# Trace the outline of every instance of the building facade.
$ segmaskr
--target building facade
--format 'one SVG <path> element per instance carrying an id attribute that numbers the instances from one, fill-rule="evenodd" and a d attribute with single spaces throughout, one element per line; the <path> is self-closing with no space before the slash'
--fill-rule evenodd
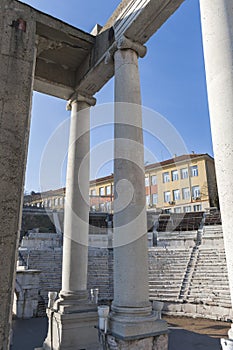
<path id="1" fill-rule="evenodd" d="M 149 165 L 146 167 L 145 178 L 146 200 L 147 208 L 159 209 L 165 212 L 173 212 L 178 213 L 194 211 L 203 211 L 210 207 L 218 206 L 218 195 L 214 163 L 214 159 L 207 154 L 190 154 L 176 157 L 162 162 Z"/>
<path id="2" fill-rule="evenodd" d="M 218 193 L 215 172 L 214 159 L 207 154 L 188 154 L 179 156 L 163 161 L 145 166 L 145 191 L 147 210 L 151 209 L 159 211 L 180 213 L 194 211 L 204 211 L 208 208 L 213 207 L 218 207 Z M 90 181 L 90 211 L 113 213 L 114 185 L 114 179 L 113 174 Z M 24 197 L 24 205 L 42 207 L 53 209 L 63 209 L 65 200 L 65 188 L 30 195 Z"/>

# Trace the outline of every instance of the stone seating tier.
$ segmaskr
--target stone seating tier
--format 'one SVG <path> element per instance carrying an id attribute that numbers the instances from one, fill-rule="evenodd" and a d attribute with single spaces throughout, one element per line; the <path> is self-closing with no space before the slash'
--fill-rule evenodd
<path id="1" fill-rule="evenodd" d="M 217 211 L 211 211 L 210 213 L 206 214 L 205 219 L 205 223 L 206 227 L 208 225 L 221 225 L 222 223 L 221 219 L 221 215 L 220 211 L 216 210 Z"/>
<path id="2" fill-rule="evenodd" d="M 158 224 L 157 231 L 160 232 L 184 231 L 187 231 L 198 230 L 201 224 L 203 217 L 203 212 L 191 212 L 189 213 L 180 214 L 178 213 L 174 213 L 163 215 L 165 214 L 161 214 L 158 219 Z"/>

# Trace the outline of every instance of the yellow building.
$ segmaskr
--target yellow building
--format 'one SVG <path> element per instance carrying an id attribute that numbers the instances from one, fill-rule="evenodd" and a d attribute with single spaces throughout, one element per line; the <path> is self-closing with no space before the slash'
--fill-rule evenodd
<path id="1" fill-rule="evenodd" d="M 55 209 L 57 210 L 64 209 L 65 195 L 65 188 L 61 188 L 56 190 L 51 190 L 40 193 L 38 193 L 32 192 L 31 194 L 27 195 L 24 196 L 24 206 L 27 206 L 41 208 Z"/>
<path id="2" fill-rule="evenodd" d="M 148 165 L 145 172 L 146 199 L 147 207 L 150 208 L 162 209 L 166 212 L 175 212 L 177 213 L 193 211 L 201 211 L 214 206 L 218 206 L 218 197 L 216 180 L 214 163 L 214 159 L 207 154 L 191 154 L 179 156 L 159 163 Z"/>
<path id="3" fill-rule="evenodd" d="M 218 206 L 218 196 L 214 163 L 214 159 L 207 154 L 188 154 L 169 159 L 164 161 L 145 166 L 145 190 L 147 209 L 163 210 L 165 212 L 174 212 L 179 213 L 193 211 L 202 211 L 208 208 Z M 113 174 L 90 181 L 90 211 L 113 212 L 112 203 L 114 196 L 114 181 Z M 26 196 L 24 201 L 25 205 L 30 205 L 40 207 L 47 207 L 53 209 L 59 209 L 63 208 L 65 197 L 65 188 L 52 191 L 48 191 L 41 194 Z"/>

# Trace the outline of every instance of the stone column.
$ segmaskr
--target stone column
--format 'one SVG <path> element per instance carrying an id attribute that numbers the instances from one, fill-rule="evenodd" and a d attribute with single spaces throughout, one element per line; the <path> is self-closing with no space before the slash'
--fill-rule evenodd
<path id="1" fill-rule="evenodd" d="M 115 111 L 114 178 L 115 199 L 114 206 L 114 300 L 112 304 L 110 319 L 110 329 L 113 336 L 109 338 L 110 345 L 119 349 L 127 345 L 133 349 L 139 349 L 141 345 L 146 349 L 167 349 L 167 341 L 162 348 L 155 345 L 159 335 L 166 334 L 167 330 L 166 322 L 157 319 L 157 315 L 153 311 L 149 301 L 148 282 L 148 259 L 145 191 L 144 156 L 142 121 L 140 85 L 138 66 L 138 56 L 144 57 L 147 48 L 122 37 L 117 44 L 117 49 L 114 55 L 115 73 Z"/>
<path id="2" fill-rule="evenodd" d="M 97 337 L 97 333 L 94 327 L 98 323 L 96 306 L 88 303 L 87 280 L 88 250 L 89 216 L 89 179 L 90 125 L 90 106 L 95 104 L 95 98 L 78 95 L 68 103 L 71 110 L 71 118 L 66 183 L 66 194 L 65 207 L 63 249 L 62 282 L 62 289 L 59 295 L 59 299 L 55 304 L 54 310 L 48 310 L 50 328 L 44 344 L 44 349 L 72 349 L 70 347 L 90 349 L 98 343 Z M 53 327 L 53 341 L 51 338 L 51 327 Z"/>
<path id="3" fill-rule="evenodd" d="M 232 1 L 226 0 L 200 0 L 201 18 L 205 65 L 209 107 L 214 154 L 217 180 L 222 220 L 223 232 L 227 263 L 231 297 L 233 303 L 233 237 L 232 233 L 233 221 L 232 211 L 233 205 L 233 10 Z M 233 335 L 230 336 L 233 340 Z"/>
<path id="4" fill-rule="evenodd" d="M 11 322 L 15 277 L 16 263 L 19 234 L 21 224 L 22 204 L 28 143 L 30 126 L 30 119 L 35 63 L 36 46 L 35 45 L 35 23 L 31 17 L 31 12 L 26 10 L 22 13 L 21 9 L 17 9 L 17 4 L 13 4 L 9 1 L 1 0 L 0 5 L 0 73 L 1 78 L 0 93 L 0 211 L 0 264 L 1 268 L 0 277 L 0 346 L 1 350 L 7 350 L 9 346 L 9 337 Z M 18 18 L 21 19 L 22 26 L 19 26 Z M 10 26 L 14 22 L 14 26 Z"/>
<path id="5" fill-rule="evenodd" d="M 87 273 L 88 251 L 89 215 L 89 194 L 90 140 L 90 105 L 95 105 L 95 100 L 81 96 L 77 96 L 77 98 L 70 102 L 68 107 L 71 111 L 71 119 L 66 182 L 66 194 L 64 220 L 63 259 L 62 274 L 62 290 L 60 293 L 60 298 L 67 298 L 74 301 L 77 306 L 77 301 L 87 300 Z"/>

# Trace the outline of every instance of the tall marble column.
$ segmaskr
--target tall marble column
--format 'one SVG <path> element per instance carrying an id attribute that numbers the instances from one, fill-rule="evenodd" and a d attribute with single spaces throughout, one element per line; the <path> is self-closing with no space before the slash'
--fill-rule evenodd
<path id="1" fill-rule="evenodd" d="M 223 232 L 227 263 L 231 297 L 233 303 L 233 236 L 232 234 L 233 220 L 232 210 L 233 206 L 233 8 L 232 1 L 228 0 L 200 0 L 201 19 L 204 53 L 207 85 L 209 108 L 213 145 L 218 188 L 222 220 Z M 233 339 L 233 333 L 230 337 Z"/>
<path id="2" fill-rule="evenodd" d="M 61 298 L 72 300 L 77 305 L 77 301 L 87 300 L 87 274 L 88 252 L 89 211 L 89 176 L 90 158 L 89 154 L 90 150 L 90 105 L 95 105 L 95 99 L 91 98 L 88 99 L 78 95 L 75 99 L 69 102 L 68 107 L 71 111 L 71 119 L 66 182 L 66 194 L 64 220 L 63 259 L 62 274 L 62 291 L 59 293 Z"/>
<path id="3" fill-rule="evenodd" d="M 149 301 L 148 282 L 148 259 L 145 191 L 144 156 L 141 102 L 140 85 L 138 66 L 138 56 L 144 57 L 147 48 L 124 37 L 117 42 L 117 49 L 114 55 L 115 73 L 115 113 L 114 166 L 114 186 L 115 190 L 114 215 L 114 300 L 112 304 L 110 319 L 110 329 L 113 336 L 109 341 L 119 350 L 126 345 L 133 349 L 140 349 L 142 345 L 146 349 L 167 349 L 167 340 L 166 336 L 167 328 L 166 322 L 157 319 Z M 162 346 L 158 347 L 156 342 L 162 342 Z"/>
<path id="4" fill-rule="evenodd" d="M 54 310 L 48 310 L 49 326 L 48 336 L 45 341 L 44 345 L 44 349 L 62 350 L 74 348 L 80 348 L 91 349 L 98 344 L 97 333 L 93 326 L 98 324 L 96 307 L 88 302 L 87 281 L 88 252 L 89 210 L 89 168 L 90 136 L 90 106 L 95 104 L 94 98 L 77 95 L 69 102 L 68 106 L 71 111 L 71 118 L 66 183 L 66 192 L 63 247 L 62 286 L 58 301 L 55 304 Z M 50 338 L 53 333 L 53 339 Z"/>

